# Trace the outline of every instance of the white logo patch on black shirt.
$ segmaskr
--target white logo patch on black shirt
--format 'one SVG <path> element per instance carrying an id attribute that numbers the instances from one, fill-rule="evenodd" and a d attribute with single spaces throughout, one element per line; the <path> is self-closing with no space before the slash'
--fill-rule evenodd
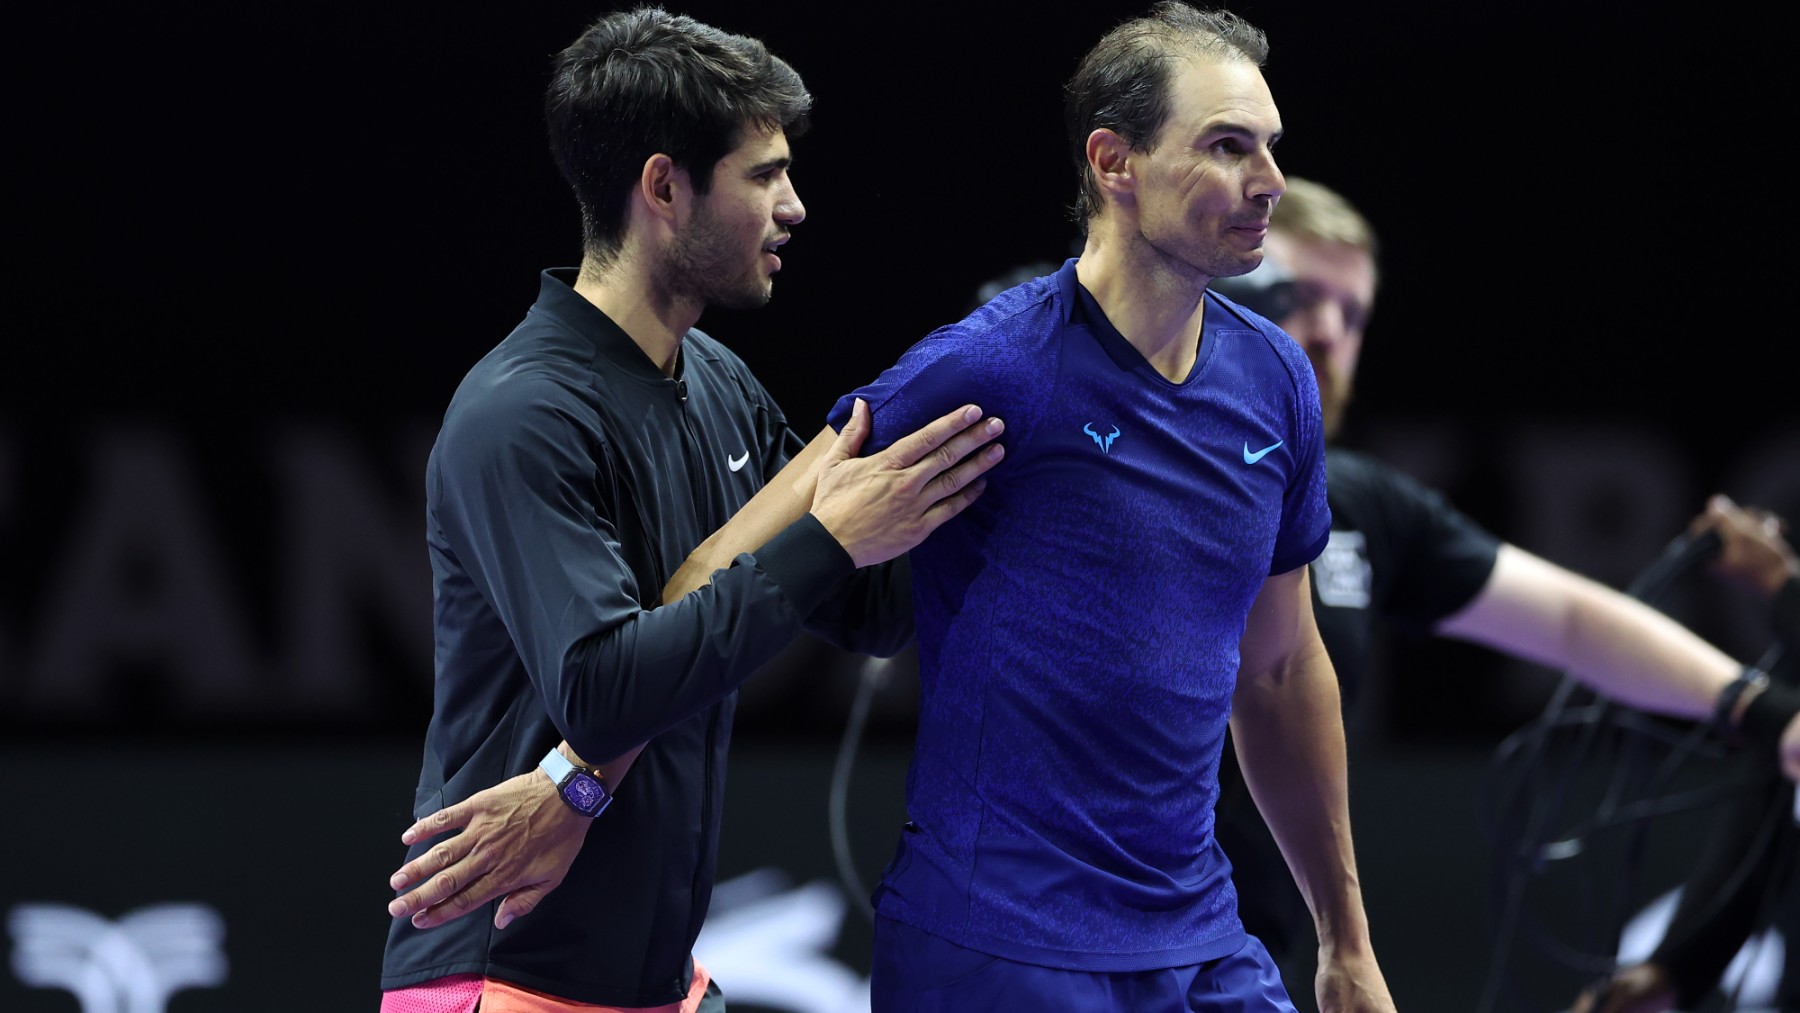
<path id="1" fill-rule="evenodd" d="M 1327 606 L 1362 609 L 1369 607 L 1371 601 L 1372 569 L 1367 554 L 1365 536 L 1359 531 L 1331 530 L 1326 546 L 1313 564 L 1313 574 L 1320 602 Z"/>

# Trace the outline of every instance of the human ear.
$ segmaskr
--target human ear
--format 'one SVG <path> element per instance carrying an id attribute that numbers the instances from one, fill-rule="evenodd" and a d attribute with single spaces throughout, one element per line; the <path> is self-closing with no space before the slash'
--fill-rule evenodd
<path id="1" fill-rule="evenodd" d="M 673 222 L 678 215 L 677 206 L 685 189 L 685 172 L 678 168 L 668 154 L 656 153 L 648 158 L 641 169 L 639 183 L 639 196 L 649 212 L 657 217 Z"/>
<path id="2" fill-rule="evenodd" d="M 1097 128 L 1088 136 L 1084 150 L 1091 175 L 1102 190 L 1118 196 L 1128 195 L 1134 189 L 1135 179 L 1130 159 L 1130 145 L 1119 134 L 1108 128 Z"/>

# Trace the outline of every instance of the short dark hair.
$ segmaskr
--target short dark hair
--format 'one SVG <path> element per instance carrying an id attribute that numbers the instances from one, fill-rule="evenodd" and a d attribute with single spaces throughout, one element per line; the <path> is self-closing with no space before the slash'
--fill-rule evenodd
<path id="1" fill-rule="evenodd" d="M 1142 16 L 1126 21 L 1107 33 L 1083 58 L 1065 89 L 1065 123 L 1081 183 L 1073 214 L 1081 228 L 1102 210 L 1102 195 L 1086 159 L 1086 140 L 1094 130 L 1106 127 L 1116 132 L 1137 152 L 1152 148 L 1169 114 L 1171 72 L 1179 60 L 1197 53 L 1247 59 L 1260 68 L 1268 58 L 1268 43 L 1264 33 L 1236 14 L 1222 9 L 1198 9 L 1178 0 L 1163 0 Z"/>
<path id="2" fill-rule="evenodd" d="M 804 132 L 812 100 L 799 75 L 758 40 L 725 32 L 685 16 L 649 6 L 603 16 L 557 56 L 544 102 L 551 152 L 581 207 L 584 251 L 602 264 L 616 256 L 623 235 L 627 198 L 647 158 L 661 152 L 687 171 L 697 193 L 709 192 L 714 166 L 740 144 L 747 126 L 782 130 L 794 138 Z"/>

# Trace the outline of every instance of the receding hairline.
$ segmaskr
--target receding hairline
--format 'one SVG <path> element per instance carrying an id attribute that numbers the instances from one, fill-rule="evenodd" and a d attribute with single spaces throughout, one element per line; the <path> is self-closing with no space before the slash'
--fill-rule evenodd
<path id="1" fill-rule="evenodd" d="M 1180 67 L 1171 66 L 1164 85 L 1164 116 L 1152 135 L 1141 140 L 1142 147 L 1148 148 L 1163 141 L 1168 130 L 1175 122 L 1179 97 L 1183 92 L 1179 84 L 1188 71 L 1197 67 L 1218 65 L 1235 61 L 1243 64 L 1260 76 L 1260 65 L 1233 47 L 1226 47 L 1230 52 L 1210 54 L 1193 52 L 1176 56 L 1183 61 Z M 1261 144 L 1265 133 L 1238 109 L 1211 113 L 1197 125 L 1193 138 L 1213 136 L 1241 138 L 1255 144 Z M 1279 126 L 1267 136 L 1271 145 L 1279 142 L 1286 132 L 1284 124 Z"/>

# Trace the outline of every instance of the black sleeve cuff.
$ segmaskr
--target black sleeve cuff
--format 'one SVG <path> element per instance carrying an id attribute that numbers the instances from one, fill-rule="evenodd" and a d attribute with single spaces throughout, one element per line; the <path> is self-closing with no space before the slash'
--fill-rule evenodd
<path id="1" fill-rule="evenodd" d="M 911 642 L 914 632 L 909 555 L 902 555 L 893 560 L 854 571 L 822 606 L 806 617 L 802 628 L 845 651 L 880 658 L 892 657 Z"/>
<path id="2" fill-rule="evenodd" d="M 756 566 L 780 588 L 797 615 L 810 616 L 836 589 L 842 580 L 855 571 L 854 562 L 847 552 L 811 513 L 807 513 L 798 519 L 773 538 L 752 556 L 739 556 L 738 563 L 749 562 Z"/>

